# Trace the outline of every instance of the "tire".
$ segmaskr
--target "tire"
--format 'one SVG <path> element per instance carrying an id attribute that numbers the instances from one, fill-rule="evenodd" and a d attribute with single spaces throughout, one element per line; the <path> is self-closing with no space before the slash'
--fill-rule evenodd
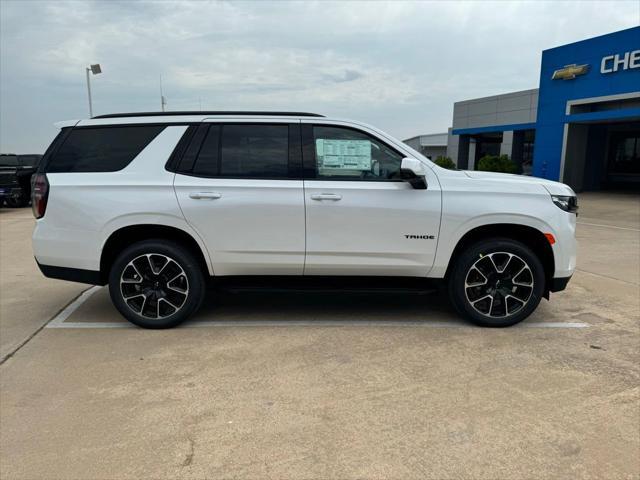
<path id="1" fill-rule="evenodd" d="M 528 317 L 537 307 L 544 293 L 545 283 L 544 269 L 538 257 L 526 246 L 519 242 L 505 238 L 491 238 L 474 243 L 456 258 L 449 280 L 449 298 L 459 314 L 478 325 L 486 327 L 507 327 L 520 322 Z"/>
<path id="2" fill-rule="evenodd" d="M 143 328 L 156 329 L 171 328 L 183 322 L 199 309 L 204 298 L 206 285 L 202 269 L 195 257 L 186 249 L 173 242 L 162 240 L 147 240 L 133 244 L 120 253 L 113 264 L 109 276 L 109 291 L 113 303 L 120 313 L 130 322 Z"/>

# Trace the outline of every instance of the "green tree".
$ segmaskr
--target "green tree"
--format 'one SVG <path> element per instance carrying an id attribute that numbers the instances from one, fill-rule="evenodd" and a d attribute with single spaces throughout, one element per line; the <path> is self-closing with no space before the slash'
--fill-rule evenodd
<path id="1" fill-rule="evenodd" d="M 439 166 L 443 168 L 450 169 L 456 169 L 456 165 L 452 160 L 450 157 L 443 156 L 439 156 L 435 159 L 434 163 Z"/>
<path id="2" fill-rule="evenodd" d="M 516 173 L 518 169 L 516 163 L 510 159 L 508 155 L 502 155 L 498 156 L 494 155 L 486 155 L 480 159 L 477 165 L 477 171 L 485 171 L 505 173 Z"/>

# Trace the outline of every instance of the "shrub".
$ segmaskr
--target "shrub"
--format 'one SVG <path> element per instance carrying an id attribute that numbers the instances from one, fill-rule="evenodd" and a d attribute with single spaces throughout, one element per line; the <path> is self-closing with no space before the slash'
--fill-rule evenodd
<path id="1" fill-rule="evenodd" d="M 515 173 L 518 171 L 517 164 L 510 159 L 508 155 L 502 155 L 498 156 L 490 155 L 486 155 L 479 160 L 477 167 L 477 171 L 485 171 L 507 173 Z"/>
<path id="2" fill-rule="evenodd" d="M 435 159 L 434 163 L 439 166 L 443 168 L 450 169 L 456 169 L 456 165 L 452 160 L 450 157 L 443 156 L 439 156 Z"/>

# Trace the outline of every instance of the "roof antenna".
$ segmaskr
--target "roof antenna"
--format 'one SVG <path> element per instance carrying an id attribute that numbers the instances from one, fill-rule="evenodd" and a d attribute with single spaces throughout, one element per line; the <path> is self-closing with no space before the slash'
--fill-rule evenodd
<path id="1" fill-rule="evenodd" d="M 163 94 L 162 81 L 162 75 L 160 75 L 160 88 L 161 106 L 161 111 L 164 112 L 165 110 L 165 106 L 167 103 L 165 98 Z"/>

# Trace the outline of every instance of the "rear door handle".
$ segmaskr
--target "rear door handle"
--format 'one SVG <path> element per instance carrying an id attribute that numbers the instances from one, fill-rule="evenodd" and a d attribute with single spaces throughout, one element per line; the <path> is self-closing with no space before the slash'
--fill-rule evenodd
<path id="1" fill-rule="evenodd" d="M 319 201 L 324 200 L 328 200 L 337 201 L 341 200 L 342 196 L 338 194 L 328 193 L 323 193 L 321 194 L 312 194 L 311 197 L 312 200 L 317 200 Z"/>
<path id="2" fill-rule="evenodd" d="M 189 197 L 193 199 L 218 199 L 222 197 L 223 196 L 219 193 L 213 192 L 191 192 L 190 194 L 189 192 Z"/>

